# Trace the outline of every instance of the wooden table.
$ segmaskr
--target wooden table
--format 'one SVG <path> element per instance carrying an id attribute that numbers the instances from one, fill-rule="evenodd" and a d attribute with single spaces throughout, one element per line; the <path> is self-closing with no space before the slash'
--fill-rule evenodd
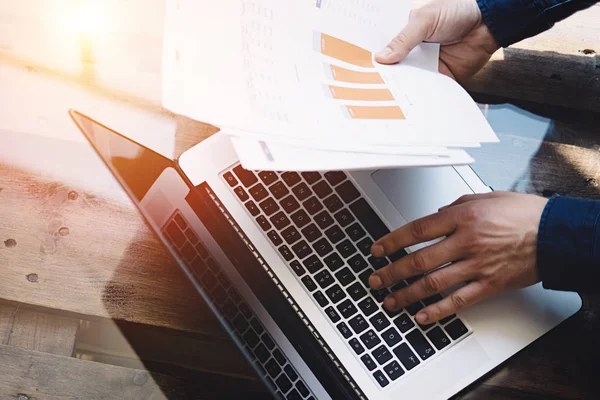
<path id="1" fill-rule="evenodd" d="M 140 399 L 239 398 L 240 392 L 258 398 L 267 396 L 236 349 L 177 266 L 141 220 L 137 212 L 67 118 L 67 109 L 73 106 L 172 157 L 214 133 L 216 128 L 172 114 L 160 107 L 160 55 L 163 7 L 162 1 L 107 1 L 106 17 L 114 22 L 102 41 L 89 35 L 69 45 L 63 43 L 43 10 L 44 2 L 27 0 L 22 11 L 0 9 L 0 32 L 19 32 L 0 36 L 0 245 L 0 399 Z M 512 119 L 499 134 L 503 143 L 471 152 L 478 161 L 473 168 L 497 190 L 511 190 L 548 195 L 555 193 L 600 199 L 600 55 L 600 6 L 594 6 L 539 36 L 498 52 L 467 87 L 477 101 L 488 104 L 514 103 L 519 108 L 502 106 Z M 469 399 L 567 399 L 600 398 L 600 389 L 596 383 L 600 352 L 596 339 L 600 333 L 600 296 L 582 294 L 584 305 L 581 311 L 457 396 Z M 148 12 L 135 31 L 127 27 L 141 6 Z M 489 106 L 495 114 L 499 106 Z"/>

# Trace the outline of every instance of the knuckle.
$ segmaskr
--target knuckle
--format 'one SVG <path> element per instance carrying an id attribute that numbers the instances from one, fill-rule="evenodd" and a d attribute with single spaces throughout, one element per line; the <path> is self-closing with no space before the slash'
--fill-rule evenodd
<path id="1" fill-rule="evenodd" d="M 458 214 L 459 221 L 465 223 L 473 223 L 478 221 L 481 217 L 481 212 L 475 207 L 469 204 L 464 207 L 460 207 Z"/>
<path id="2" fill-rule="evenodd" d="M 461 294 L 453 293 L 450 297 L 451 301 L 453 305 L 456 310 L 460 310 L 467 306 L 467 302 L 466 300 Z"/>
<path id="3" fill-rule="evenodd" d="M 423 287 L 427 294 L 434 294 L 438 293 L 443 289 L 442 284 L 442 283 L 438 277 L 434 274 L 430 274 L 425 276 L 422 278 L 422 283 Z"/>
<path id="4" fill-rule="evenodd" d="M 427 235 L 429 228 L 427 221 L 423 219 L 418 219 L 413 222 L 411 228 L 411 233 L 415 239 L 419 241 L 424 240 L 424 239 Z"/>
<path id="5" fill-rule="evenodd" d="M 410 266 L 413 271 L 419 274 L 420 274 L 424 273 L 427 269 L 427 262 L 425 257 L 421 251 L 414 253 L 413 254 L 410 261 Z"/>
<path id="6" fill-rule="evenodd" d="M 393 264 L 389 266 L 388 266 L 381 270 L 380 271 L 380 275 L 383 279 L 383 283 L 387 286 L 394 282 L 395 278 L 394 264 Z"/>

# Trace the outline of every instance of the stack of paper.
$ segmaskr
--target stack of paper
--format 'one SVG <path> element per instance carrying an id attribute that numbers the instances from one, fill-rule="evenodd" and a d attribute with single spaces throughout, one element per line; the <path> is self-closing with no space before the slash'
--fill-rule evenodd
<path id="1" fill-rule="evenodd" d="M 403 27 L 408 20 L 410 2 L 382 0 L 315 0 L 295 1 L 273 0 L 168 0 L 163 62 L 163 105 L 174 112 L 218 126 L 230 137 L 244 168 L 270 170 L 312 170 L 351 169 L 468 164 L 473 161 L 463 149 L 478 146 L 483 142 L 496 142 L 497 138 L 473 100 L 456 82 L 437 72 L 439 48 L 436 44 L 421 44 L 399 65 L 382 65 L 374 61 L 374 53 L 385 46 Z"/>

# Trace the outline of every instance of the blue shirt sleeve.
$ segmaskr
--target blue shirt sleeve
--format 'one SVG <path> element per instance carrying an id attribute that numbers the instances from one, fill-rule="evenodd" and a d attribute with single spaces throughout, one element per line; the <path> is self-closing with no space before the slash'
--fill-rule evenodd
<path id="1" fill-rule="evenodd" d="M 477 0 L 484 21 L 488 26 L 494 37 L 502 47 L 506 47 L 525 38 L 534 36 L 552 27 L 556 21 L 557 22 L 580 10 L 587 8 L 595 4 L 597 0 Z"/>
<path id="2" fill-rule="evenodd" d="M 537 251 L 537 268 L 544 287 L 548 289 L 565 290 L 584 292 L 597 292 L 600 281 L 600 201 L 554 196 L 548 202 L 543 212 L 538 230 Z"/>

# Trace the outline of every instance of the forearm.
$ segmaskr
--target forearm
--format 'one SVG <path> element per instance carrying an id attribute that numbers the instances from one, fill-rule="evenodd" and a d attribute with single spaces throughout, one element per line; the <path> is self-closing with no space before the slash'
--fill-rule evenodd
<path id="1" fill-rule="evenodd" d="M 590 292 L 600 292 L 600 201 L 587 200 L 564 197 L 553 197 L 548 202 L 541 218 L 538 234 L 537 251 L 537 264 L 539 276 L 545 288 L 550 289 Z"/>
<path id="2" fill-rule="evenodd" d="M 590 7 L 598 1 L 595 0 L 477 0 L 483 18 L 496 40 L 502 47 L 506 47 L 525 38 L 534 36 L 552 27 L 556 21 L 557 22 L 580 10 Z"/>

